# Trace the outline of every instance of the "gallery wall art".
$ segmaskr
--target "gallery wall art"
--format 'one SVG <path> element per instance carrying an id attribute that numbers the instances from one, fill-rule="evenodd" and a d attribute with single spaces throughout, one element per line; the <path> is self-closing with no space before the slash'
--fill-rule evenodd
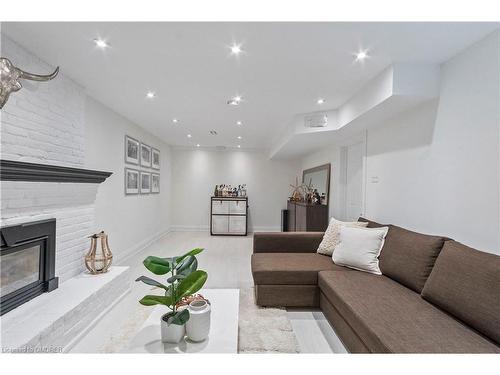
<path id="1" fill-rule="evenodd" d="M 139 150 L 140 142 L 132 137 L 126 136 L 125 139 L 125 161 L 126 163 L 135 164 L 139 164 L 140 155 L 139 154 Z"/>
<path id="2" fill-rule="evenodd" d="M 152 173 L 151 176 L 151 193 L 159 193 L 160 191 L 160 175 L 155 173 Z"/>
<path id="3" fill-rule="evenodd" d="M 125 143 L 124 147 L 125 157 L 125 171 L 124 191 L 126 195 L 137 195 L 160 194 L 160 150 L 150 146 L 130 136 L 125 135 Z M 156 170 L 156 172 L 151 171 L 151 169 Z M 131 166 L 126 165 L 130 163 Z"/>
<path id="4" fill-rule="evenodd" d="M 140 148 L 140 154 L 141 166 L 146 167 L 151 167 L 151 147 L 145 144 L 141 143 Z"/>
<path id="5" fill-rule="evenodd" d="M 139 171 L 134 169 L 129 168 L 125 168 L 125 194 L 129 195 L 130 194 L 138 194 L 139 192 Z"/>
<path id="6" fill-rule="evenodd" d="M 159 170 L 160 168 L 160 151 L 154 148 L 151 149 L 152 161 L 152 168 L 155 169 Z"/>
<path id="7" fill-rule="evenodd" d="M 143 194 L 149 194 L 151 191 L 151 173 L 147 172 L 142 172 L 141 170 L 140 175 L 140 193 Z"/>

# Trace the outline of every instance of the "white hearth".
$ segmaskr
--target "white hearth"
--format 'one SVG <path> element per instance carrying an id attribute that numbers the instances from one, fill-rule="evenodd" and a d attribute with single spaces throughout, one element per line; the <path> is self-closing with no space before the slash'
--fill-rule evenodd
<path id="1" fill-rule="evenodd" d="M 68 352 L 90 328 L 130 290 L 129 275 L 128 277 L 129 267 L 123 267 L 113 266 L 106 274 L 92 275 L 88 273 L 82 273 L 64 283 L 57 289 L 49 293 L 45 293 L 5 314 L 0 318 L 1 328 L 1 352 Z"/>

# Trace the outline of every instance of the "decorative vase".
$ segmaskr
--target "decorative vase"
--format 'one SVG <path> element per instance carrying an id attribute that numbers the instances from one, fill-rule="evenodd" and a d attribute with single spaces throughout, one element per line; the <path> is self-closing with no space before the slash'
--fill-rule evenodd
<path id="1" fill-rule="evenodd" d="M 167 320 L 172 313 L 166 313 L 161 318 L 161 341 L 164 343 L 172 343 L 176 344 L 180 342 L 184 338 L 186 330 L 185 325 L 167 324 Z"/>
<path id="2" fill-rule="evenodd" d="M 195 294 L 183 297 L 181 299 L 176 305 L 177 310 L 188 308 L 189 304 L 194 301 L 197 300 L 202 300 L 207 301 L 208 305 L 209 304 L 211 303 L 202 295 L 197 293 L 198 294 Z"/>
<path id="3" fill-rule="evenodd" d="M 190 317 L 186 325 L 186 333 L 188 338 L 193 341 L 198 342 L 205 340 L 208 337 L 210 329 L 210 324 L 211 306 L 207 300 L 193 300 L 189 305 L 188 310 L 189 308 Z"/>
<path id="4" fill-rule="evenodd" d="M 85 263 L 86 267 L 91 274 L 98 274 L 107 272 L 112 262 L 113 256 L 108 243 L 108 238 L 107 234 L 103 231 L 99 232 L 101 233 L 90 235 L 91 241 L 91 245 L 89 250 L 85 257 Z M 100 250 L 99 252 L 97 244 L 99 238 L 101 243 Z"/>

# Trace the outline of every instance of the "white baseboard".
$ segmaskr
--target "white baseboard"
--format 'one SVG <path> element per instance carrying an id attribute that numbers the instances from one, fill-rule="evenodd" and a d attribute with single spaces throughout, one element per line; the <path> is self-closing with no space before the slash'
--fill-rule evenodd
<path id="1" fill-rule="evenodd" d="M 198 225 L 194 226 L 184 225 L 171 225 L 171 232 L 205 232 L 209 233 L 210 229 L 208 225 Z M 257 226 L 253 228 L 249 228 L 248 233 L 260 232 L 281 232 L 281 226 Z"/>
<path id="2" fill-rule="evenodd" d="M 258 232 L 281 232 L 281 227 L 279 226 L 255 226 L 252 231 L 253 233 Z"/>
<path id="3" fill-rule="evenodd" d="M 197 232 L 204 231 L 209 232 L 209 226 L 207 225 L 188 226 L 186 225 L 171 225 L 171 230 L 175 232 L 186 232 L 193 231 Z"/>
<path id="4" fill-rule="evenodd" d="M 173 229 L 169 228 L 156 233 L 135 245 L 127 249 L 123 252 L 115 256 L 116 262 L 114 263 L 118 265 L 124 263 L 128 258 L 147 247 L 156 241 L 160 239 L 171 232 Z"/>

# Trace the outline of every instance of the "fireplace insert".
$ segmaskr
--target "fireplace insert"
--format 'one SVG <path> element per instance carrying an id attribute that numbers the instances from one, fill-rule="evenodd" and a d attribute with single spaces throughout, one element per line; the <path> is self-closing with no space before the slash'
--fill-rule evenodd
<path id="1" fill-rule="evenodd" d="M 56 219 L 48 219 L 0 228 L 1 236 L 0 267 L 0 316 L 45 292 L 50 292 L 58 287 L 58 279 L 55 275 L 55 241 Z"/>

